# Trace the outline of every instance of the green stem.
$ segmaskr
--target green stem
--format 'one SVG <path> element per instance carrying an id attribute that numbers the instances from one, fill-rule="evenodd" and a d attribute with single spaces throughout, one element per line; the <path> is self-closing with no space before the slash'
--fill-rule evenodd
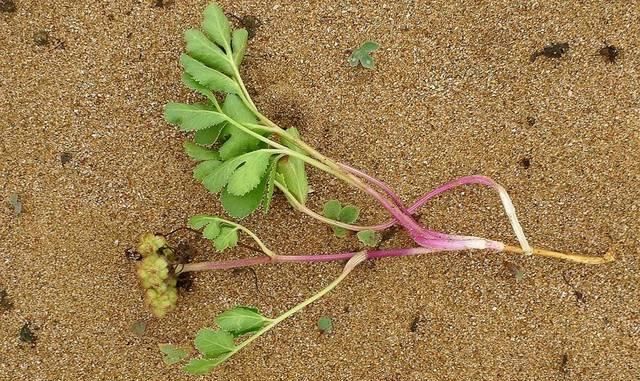
<path id="1" fill-rule="evenodd" d="M 336 287 L 358 264 L 367 259 L 367 255 L 366 251 L 362 251 L 351 258 L 345 266 L 341 275 L 325 288 L 317 293 L 271 321 L 265 326 L 250 337 L 235 347 L 232 351 L 227 354 L 221 362 L 224 361 L 248 345 L 262 335 L 267 332 L 280 323 L 288 318 L 324 296 Z"/>
<path id="2" fill-rule="evenodd" d="M 268 256 L 272 258 L 276 257 L 276 254 L 267 247 L 252 231 L 240 224 L 224 219 L 217 217 L 214 218 L 217 220 L 225 224 L 233 226 L 237 229 L 241 230 L 252 238 L 259 246 L 262 251 Z"/>
<path id="3" fill-rule="evenodd" d="M 376 227 L 374 226 L 365 226 L 348 224 L 335 220 L 325 217 L 319 214 L 308 208 L 303 204 L 298 201 L 296 197 L 292 194 L 288 190 L 284 185 L 277 181 L 273 182 L 277 188 L 283 193 L 291 205 L 297 210 L 309 216 L 326 224 L 330 225 L 344 228 L 351 231 L 362 231 L 371 229 Z"/>

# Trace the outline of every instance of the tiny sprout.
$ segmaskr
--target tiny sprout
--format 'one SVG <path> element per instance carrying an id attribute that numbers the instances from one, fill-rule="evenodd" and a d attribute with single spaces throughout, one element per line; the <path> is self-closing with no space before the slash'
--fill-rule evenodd
<path id="1" fill-rule="evenodd" d="M 379 48 L 379 43 L 368 41 L 363 43 L 360 47 L 354 50 L 348 60 L 351 66 L 354 67 L 359 64 L 368 69 L 373 69 L 375 65 L 374 58 L 369 54 L 371 53 Z"/>
<path id="2" fill-rule="evenodd" d="M 332 318 L 327 316 L 322 316 L 318 321 L 318 327 L 321 332 L 325 334 L 329 334 L 332 333 L 333 327 L 333 322 Z"/>

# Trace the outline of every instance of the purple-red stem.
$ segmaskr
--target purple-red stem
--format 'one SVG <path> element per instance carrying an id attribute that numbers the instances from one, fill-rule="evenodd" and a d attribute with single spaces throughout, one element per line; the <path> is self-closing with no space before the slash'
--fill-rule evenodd
<path id="1" fill-rule="evenodd" d="M 192 272 L 212 270 L 225 270 L 229 269 L 274 263 L 303 263 L 326 262 L 348 260 L 359 252 L 342 252 L 344 253 L 329 254 L 307 255 L 301 256 L 277 255 L 273 257 L 261 257 L 224 261 L 205 262 L 185 264 L 178 268 L 176 272 Z M 378 250 L 367 251 L 367 259 L 374 259 L 388 257 L 393 257 L 412 256 L 434 252 L 433 250 L 421 247 L 409 248 Z"/>

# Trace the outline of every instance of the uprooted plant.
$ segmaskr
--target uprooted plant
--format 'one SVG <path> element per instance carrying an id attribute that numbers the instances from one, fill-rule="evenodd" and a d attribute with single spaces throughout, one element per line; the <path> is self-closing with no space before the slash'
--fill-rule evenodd
<path id="1" fill-rule="evenodd" d="M 589 264 L 605 263 L 613 260 L 611 253 L 599 258 L 531 248 L 518 220 L 510 197 L 501 185 L 484 176 L 466 176 L 447 183 L 426 194 L 408 207 L 389 185 L 355 168 L 325 156 L 303 141 L 295 128 L 283 129 L 259 112 L 247 91 L 239 71 L 246 50 L 248 35 L 245 29 L 233 30 L 220 7 L 214 4 L 206 7 L 201 30 L 191 29 L 185 32 L 186 52 L 180 59 L 184 71 L 182 79 L 187 87 L 201 94 L 206 101 L 200 104 L 169 103 L 165 110 L 166 120 L 186 132 L 193 132 L 193 141 L 184 142 L 186 153 L 197 162 L 193 174 L 210 192 L 220 194 L 221 204 L 228 215 L 237 220 L 246 217 L 259 208 L 267 213 L 276 187 L 283 194 L 294 209 L 331 226 L 338 237 L 345 236 L 348 231 L 355 232 L 362 243 L 373 248 L 354 252 L 292 256 L 279 255 L 264 244 L 255 233 L 234 221 L 216 216 L 202 215 L 193 216 L 189 221 L 189 228 L 199 230 L 220 251 L 237 246 L 239 232 L 253 240 L 264 256 L 225 261 L 182 263 L 163 236 L 150 234 L 143 235 L 138 250 L 143 257 L 137 272 L 146 293 L 146 302 L 156 316 L 161 317 L 174 308 L 177 300 L 176 279 L 181 274 L 198 271 L 230 269 L 272 263 L 347 261 L 342 274 L 323 290 L 276 318 L 267 318 L 251 307 L 237 307 L 222 313 L 215 321 L 219 329 L 203 328 L 195 337 L 195 346 L 202 356 L 190 361 L 183 369 L 195 374 L 208 372 L 285 319 L 326 294 L 345 278 L 358 264 L 367 259 L 409 256 L 445 251 L 479 249 L 548 257 Z M 432 198 L 455 187 L 472 184 L 484 185 L 496 190 L 520 246 L 514 246 L 485 238 L 449 234 L 430 229 L 417 222 L 413 214 Z M 357 225 L 359 209 L 352 205 L 344 205 L 337 200 L 329 200 L 321 213 L 311 210 L 306 204 L 309 188 L 306 173 L 307 166 L 323 171 L 370 196 L 391 215 L 390 220 L 373 226 Z M 381 234 L 390 229 L 403 229 L 418 246 L 407 248 L 381 249 L 377 247 Z M 176 363 L 188 355 L 184 348 L 165 344 L 160 346 L 167 363 Z"/>

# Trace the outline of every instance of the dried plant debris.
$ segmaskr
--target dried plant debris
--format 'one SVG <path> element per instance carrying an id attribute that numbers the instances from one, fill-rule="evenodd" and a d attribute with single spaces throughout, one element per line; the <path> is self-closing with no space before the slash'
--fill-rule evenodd
<path id="1" fill-rule="evenodd" d="M 0 287 L 0 311 L 7 311 L 13 308 L 13 304 L 8 295 L 7 291 L 4 289 Z"/>
<path id="2" fill-rule="evenodd" d="M 535 52 L 531 55 L 530 61 L 533 62 L 540 56 L 544 56 L 548 58 L 560 58 L 569 51 L 569 44 L 565 42 L 566 43 L 553 43 L 544 47 L 543 49 Z"/>
<path id="3" fill-rule="evenodd" d="M 31 344 L 33 347 L 36 343 L 38 338 L 34 331 L 34 328 L 32 328 L 31 323 L 27 321 L 21 328 L 19 332 L 19 340 L 25 343 Z"/>
<path id="4" fill-rule="evenodd" d="M 9 203 L 13 209 L 16 216 L 20 215 L 22 212 L 22 203 L 18 194 L 17 193 L 13 193 L 9 195 L 9 200 L 8 198 Z"/>
<path id="5" fill-rule="evenodd" d="M 620 51 L 616 46 L 607 44 L 605 42 L 605 46 L 599 49 L 599 54 L 606 59 L 606 61 L 610 62 L 611 63 L 615 63 L 618 58 Z"/>
<path id="6" fill-rule="evenodd" d="M 61 162 L 62 166 L 64 166 L 69 163 L 72 159 L 72 154 L 68 152 L 62 152 L 59 157 Z"/>
<path id="7" fill-rule="evenodd" d="M 43 30 L 35 33 L 33 38 L 34 42 L 37 46 L 45 46 L 49 44 L 49 32 Z"/>
<path id="8" fill-rule="evenodd" d="M 137 320 L 131 324 L 130 328 L 131 332 L 140 337 L 144 336 L 144 335 L 146 331 L 146 322 L 142 320 Z"/>
<path id="9" fill-rule="evenodd" d="M 524 277 L 524 269 L 520 266 L 512 262 L 506 261 L 505 260 L 504 265 L 504 266 L 506 270 L 510 276 L 516 279 L 516 281 L 521 281 Z"/>
<path id="10" fill-rule="evenodd" d="M 240 17 L 234 15 L 230 15 L 237 20 L 241 28 L 247 29 L 249 39 L 252 39 L 255 35 L 258 29 L 263 23 L 256 17 L 252 15 L 247 15 Z"/>
<path id="11" fill-rule="evenodd" d="M 11 13 L 15 12 L 17 8 L 16 7 L 15 2 L 12 0 L 0 0 L 0 12 Z"/>

